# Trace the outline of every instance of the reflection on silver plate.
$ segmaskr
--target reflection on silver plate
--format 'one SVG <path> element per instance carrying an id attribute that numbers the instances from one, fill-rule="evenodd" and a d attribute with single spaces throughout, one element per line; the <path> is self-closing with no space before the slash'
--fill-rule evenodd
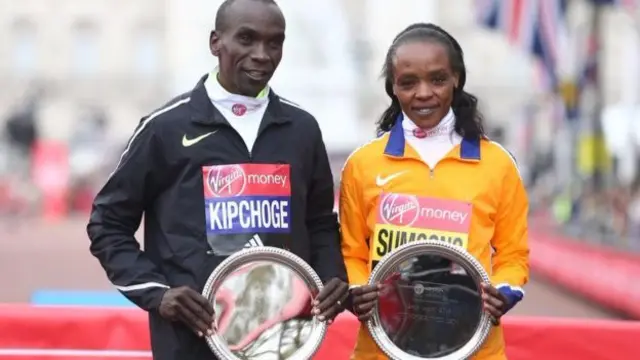
<path id="1" fill-rule="evenodd" d="M 456 360 L 467 359 L 477 352 L 486 340 L 492 325 L 489 315 L 484 311 L 481 296 L 481 285 L 490 281 L 487 273 L 479 262 L 463 248 L 441 241 L 417 241 L 400 246 L 391 253 L 384 256 L 373 270 L 369 280 L 369 284 L 379 283 L 384 285 L 372 318 L 368 321 L 367 326 L 374 340 L 385 354 L 395 360 L 416 360 L 423 359 Z"/>
<path id="2" fill-rule="evenodd" d="M 318 349 L 327 331 L 327 324 L 317 320 L 311 313 L 311 300 L 322 290 L 322 283 L 315 271 L 304 261 L 290 252 L 275 247 L 257 247 L 239 251 L 225 259 L 212 273 L 205 284 L 202 294 L 214 305 L 217 330 L 213 336 L 207 337 L 206 341 L 211 349 L 219 359 L 264 360 L 278 359 L 285 360 L 305 360 L 311 358 Z"/>

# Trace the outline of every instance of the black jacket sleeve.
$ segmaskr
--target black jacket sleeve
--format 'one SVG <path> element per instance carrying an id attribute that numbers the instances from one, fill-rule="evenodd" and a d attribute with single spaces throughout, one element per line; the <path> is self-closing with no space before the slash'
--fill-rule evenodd
<path id="1" fill-rule="evenodd" d="M 158 169 L 162 156 L 159 140 L 154 134 L 151 122 L 152 118 L 143 118 L 127 145 L 115 169 L 95 198 L 87 230 L 91 242 L 90 251 L 98 259 L 105 270 L 109 279 L 121 293 L 142 309 L 150 311 L 157 308 L 164 293 L 168 288 L 165 278 L 158 270 L 156 266 L 142 250 L 134 235 L 139 227 L 148 200 L 153 198 L 158 177 Z"/>
<path id="2" fill-rule="evenodd" d="M 307 202 L 307 223 L 311 244 L 311 265 L 324 283 L 333 278 L 339 278 L 346 282 L 347 278 L 346 270 L 341 250 L 338 221 L 337 215 L 334 211 L 334 181 L 325 145 L 318 128 L 318 135 L 314 145 L 314 161 L 312 165 L 312 173 Z"/>

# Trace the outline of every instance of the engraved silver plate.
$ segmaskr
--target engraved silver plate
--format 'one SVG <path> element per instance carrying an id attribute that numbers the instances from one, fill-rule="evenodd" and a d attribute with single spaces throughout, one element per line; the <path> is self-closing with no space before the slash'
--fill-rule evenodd
<path id="1" fill-rule="evenodd" d="M 391 253 L 384 256 L 373 270 L 369 280 L 369 284 L 381 283 L 383 287 L 372 318 L 367 322 L 367 326 L 374 340 L 385 354 L 395 360 L 416 360 L 423 359 L 456 360 L 467 359 L 474 355 L 485 342 L 492 326 L 490 316 L 483 309 L 481 285 L 490 281 L 487 273 L 479 262 L 463 248 L 441 241 L 417 241 L 400 246 Z"/>
<path id="2" fill-rule="evenodd" d="M 217 330 L 213 335 L 206 338 L 208 345 L 219 359 L 259 360 L 264 359 L 309 360 L 317 351 L 327 331 L 327 324 L 318 320 L 312 314 L 312 300 L 321 290 L 323 286 L 321 280 L 312 268 L 304 261 L 290 252 L 275 247 L 258 247 L 242 250 L 228 257 L 212 272 L 205 285 L 202 294 L 214 305 Z"/>

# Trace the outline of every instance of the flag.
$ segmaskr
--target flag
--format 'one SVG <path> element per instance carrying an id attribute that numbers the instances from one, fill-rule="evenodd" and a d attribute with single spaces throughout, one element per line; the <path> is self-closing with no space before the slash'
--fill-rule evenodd
<path id="1" fill-rule="evenodd" d="M 534 28 L 533 44 L 531 50 L 532 55 L 537 59 L 540 68 L 540 72 L 543 88 L 549 91 L 556 91 L 560 81 L 560 62 L 563 57 L 562 52 L 566 47 L 568 39 L 568 33 L 566 25 L 566 18 L 567 4 L 566 0 L 540 0 L 538 3 L 538 14 Z"/>
<path id="2" fill-rule="evenodd" d="M 544 0 L 539 2 L 538 30 L 539 30 L 543 39 L 543 44 L 546 48 L 551 61 L 557 68 L 561 54 L 562 47 L 566 42 L 568 34 L 566 24 L 566 19 L 567 5 L 566 0 Z"/>
<path id="3" fill-rule="evenodd" d="M 540 87 L 547 91 L 553 91 L 557 86 L 558 82 L 558 78 L 556 73 L 555 60 L 552 55 L 552 51 L 541 30 L 541 26 L 538 24 L 535 28 L 532 42 L 530 52 L 535 58 L 535 69 Z"/>
<path id="4" fill-rule="evenodd" d="M 500 22 L 500 14 L 501 8 L 500 4 L 498 0 L 475 0 L 475 8 L 476 20 L 478 24 L 489 29 L 498 29 L 501 27 Z"/>
<path id="5" fill-rule="evenodd" d="M 527 50 L 531 46 L 535 30 L 535 26 L 538 13 L 538 4 L 540 0 L 511 0 L 503 3 L 507 13 L 505 23 L 505 27 L 507 39 L 514 46 Z"/>
<path id="6" fill-rule="evenodd" d="M 615 6 L 619 6 L 627 10 L 636 11 L 640 2 L 637 0 L 614 0 L 613 2 Z"/>
<path id="7" fill-rule="evenodd" d="M 565 75 L 561 74 L 561 60 L 567 57 L 562 53 L 568 46 L 569 35 L 566 24 L 567 0 L 476 0 L 476 9 L 480 26 L 503 33 L 509 42 L 534 57 L 535 71 L 539 87 L 545 92 L 553 94 L 552 102 L 554 122 L 558 124 L 566 118 L 573 118 L 577 116 L 577 103 L 573 101 L 567 104 L 564 94 L 560 92 Z"/>
<path id="8" fill-rule="evenodd" d="M 566 0 L 476 0 L 475 4 L 476 8 L 477 20 L 480 26 L 497 31 L 504 34 L 510 44 L 534 56 L 536 60 L 538 77 L 542 87 L 546 90 L 554 90 L 558 85 L 557 65 L 566 31 L 565 21 L 566 7 Z"/>
<path id="9" fill-rule="evenodd" d="M 504 33 L 510 43 L 519 48 L 527 49 L 531 44 L 533 37 L 533 29 L 537 13 L 537 4 L 539 0 L 476 0 L 476 21 L 483 27 Z"/>
<path id="10" fill-rule="evenodd" d="M 593 4 L 607 6 L 607 5 L 620 7 L 624 9 L 624 10 L 635 11 L 637 8 L 640 2 L 640 0 L 591 0 Z"/>

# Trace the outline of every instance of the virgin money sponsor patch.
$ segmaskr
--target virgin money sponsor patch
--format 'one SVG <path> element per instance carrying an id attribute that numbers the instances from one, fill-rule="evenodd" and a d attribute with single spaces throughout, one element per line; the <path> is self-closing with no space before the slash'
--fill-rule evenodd
<path id="1" fill-rule="evenodd" d="M 471 204 L 459 201 L 422 197 L 411 195 L 388 193 L 383 193 L 380 197 L 376 222 L 371 249 L 371 257 L 373 267 L 384 256 L 404 244 L 416 241 L 427 240 L 440 240 L 466 249 L 468 245 L 468 235 L 470 227 L 472 211 Z"/>
<path id="2" fill-rule="evenodd" d="M 290 168 L 288 164 L 237 164 L 233 165 L 203 166 L 204 200 L 207 230 L 207 234 L 267 233 L 286 233 L 290 231 L 290 203 L 291 199 Z"/>

